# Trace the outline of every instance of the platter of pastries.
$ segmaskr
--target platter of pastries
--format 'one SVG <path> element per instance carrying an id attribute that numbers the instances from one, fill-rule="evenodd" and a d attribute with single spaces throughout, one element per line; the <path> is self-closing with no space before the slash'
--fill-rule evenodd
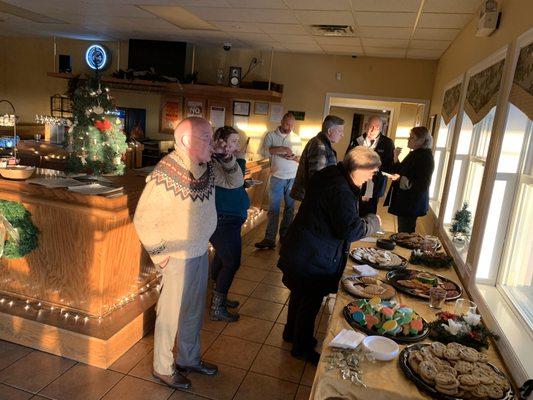
<path id="1" fill-rule="evenodd" d="M 407 347 L 400 353 L 399 362 L 401 368 L 405 375 L 417 385 L 423 391 L 435 398 L 445 400 L 471 399 L 482 400 L 494 399 L 509 400 L 514 398 L 513 390 L 509 380 L 503 372 L 488 362 L 486 354 L 469 347 L 453 342 L 446 345 L 439 342 L 428 344 L 415 344 Z"/>
<path id="2" fill-rule="evenodd" d="M 386 276 L 388 283 L 400 291 L 413 296 L 421 298 L 428 299 L 430 289 L 437 287 L 445 290 L 446 294 L 445 301 L 458 299 L 461 296 L 462 290 L 458 284 L 451 280 L 439 275 L 428 272 L 412 269 L 403 269 L 405 270 L 389 271 Z"/>
<path id="3" fill-rule="evenodd" d="M 350 250 L 350 256 L 352 260 L 359 264 L 366 264 L 378 269 L 384 269 L 389 270 L 403 268 L 407 265 L 407 260 L 403 257 L 397 254 L 387 250 L 385 250 L 367 247 L 358 247 Z"/>
<path id="4" fill-rule="evenodd" d="M 425 247 L 430 248 L 436 250 L 440 249 L 442 246 L 438 238 L 434 236 L 428 235 L 421 235 L 417 233 L 408 233 L 400 232 L 390 236 L 390 239 L 394 241 L 398 245 L 405 248 L 412 249 L 417 249 Z"/>
<path id="5" fill-rule="evenodd" d="M 344 317 L 353 328 L 361 331 L 369 335 L 378 335 L 387 337 L 399 343 L 411 343 L 419 341 L 423 339 L 428 335 L 429 331 L 428 325 L 424 319 L 411 308 L 393 301 L 383 300 L 377 296 L 371 299 L 358 299 L 346 305 L 343 310 Z"/>
<path id="6" fill-rule="evenodd" d="M 391 298 L 396 294 L 396 290 L 392 286 L 381 281 L 373 277 L 359 277 L 352 275 L 342 279 L 343 288 L 351 294 L 357 297 L 370 299 L 377 296 L 382 299 L 387 300 Z"/>

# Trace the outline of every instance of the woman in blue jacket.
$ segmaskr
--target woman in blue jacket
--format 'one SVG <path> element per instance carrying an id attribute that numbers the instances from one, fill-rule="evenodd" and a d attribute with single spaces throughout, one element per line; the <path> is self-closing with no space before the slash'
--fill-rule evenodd
<path id="1" fill-rule="evenodd" d="M 306 194 L 297 214 L 282 244 L 278 266 L 283 272 L 283 282 L 291 292 L 289 302 L 287 322 L 283 334 L 283 339 L 293 344 L 291 353 L 294 357 L 307 359 L 316 365 L 320 356 L 314 349 L 316 341 L 313 336 L 314 323 L 324 296 L 337 291 L 339 281 L 345 268 L 350 243 L 370 235 L 380 228 L 380 218 L 374 214 L 369 214 L 363 218 L 358 215 L 358 199 L 360 195 L 360 187 L 372 177 L 381 164 L 379 156 L 373 150 L 359 146 L 350 151 L 340 163 L 324 168 L 313 175 L 306 189 Z"/>
<path id="2" fill-rule="evenodd" d="M 226 307 L 235 308 L 240 304 L 236 301 L 227 300 L 227 294 L 241 261 L 241 228 L 247 217 L 247 212 L 250 202 L 244 187 L 245 161 L 242 157 L 236 156 L 239 146 L 239 134 L 233 127 L 225 126 L 216 130 L 214 136 L 214 147 L 217 151 L 213 156 L 213 164 L 215 175 L 215 198 L 217 214 L 217 227 L 210 240 L 215 250 L 214 257 L 211 266 L 214 287 L 209 319 L 231 322 L 236 321 L 239 317 L 238 313 L 229 312 Z"/>

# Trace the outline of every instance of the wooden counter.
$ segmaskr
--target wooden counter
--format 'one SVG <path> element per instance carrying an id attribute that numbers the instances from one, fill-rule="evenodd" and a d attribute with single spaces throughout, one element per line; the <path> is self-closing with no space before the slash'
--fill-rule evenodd
<path id="1" fill-rule="evenodd" d="M 65 189 L 51 189 L 21 181 L 0 180 L 0 199 L 21 202 L 32 215 L 32 221 L 39 231 L 38 247 L 23 258 L 17 259 L 0 258 L 0 338 L 101 367 L 108 367 L 153 327 L 153 307 L 157 299 L 157 278 L 154 266 L 138 239 L 132 220 L 137 203 L 145 184 L 145 177 L 129 170 L 124 177 L 109 177 L 118 186 L 124 186 L 123 192 L 114 197 L 90 196 L 75 193 Z M 260 209 L 268 180 L 269 166 L 267 160 L 247 164 L 247 177 L 262 180 L 263 184 L 248 189 L 252 205 Z"/>

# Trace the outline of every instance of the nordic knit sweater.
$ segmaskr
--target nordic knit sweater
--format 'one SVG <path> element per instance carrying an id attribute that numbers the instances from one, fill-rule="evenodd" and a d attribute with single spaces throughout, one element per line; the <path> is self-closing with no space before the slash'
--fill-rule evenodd
<path id="1" fill-rule="evenodd" d="M 161 159 L 147 179 L 147 183 L 138 203 L 134 218 L 134 224 L 141 242 L 149 254 L 154 263 L 159 264 L 169 257 L 181 259 L 188 259 L 201 256 L 207 251 L 208 241 L 217 226 L 217 216 L 215 206 L 214 174 L 212 163 L 199 165 L 194 163 L 186 156 L 175 151 Z"/>

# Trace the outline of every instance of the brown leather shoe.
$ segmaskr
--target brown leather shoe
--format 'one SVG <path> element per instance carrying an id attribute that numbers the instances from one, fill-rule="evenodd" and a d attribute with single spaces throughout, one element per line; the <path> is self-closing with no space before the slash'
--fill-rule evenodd
<path id="1" fill-rule="evenodd" d="M 191 381 L 180 373 L 176 371 L 171 375 L 163 375 L 156 373 L 158 372 L 153 371 L 153 377 L 170 387 L 176 389 L 184 390 L 189 389 L 191 385 Z"/>

